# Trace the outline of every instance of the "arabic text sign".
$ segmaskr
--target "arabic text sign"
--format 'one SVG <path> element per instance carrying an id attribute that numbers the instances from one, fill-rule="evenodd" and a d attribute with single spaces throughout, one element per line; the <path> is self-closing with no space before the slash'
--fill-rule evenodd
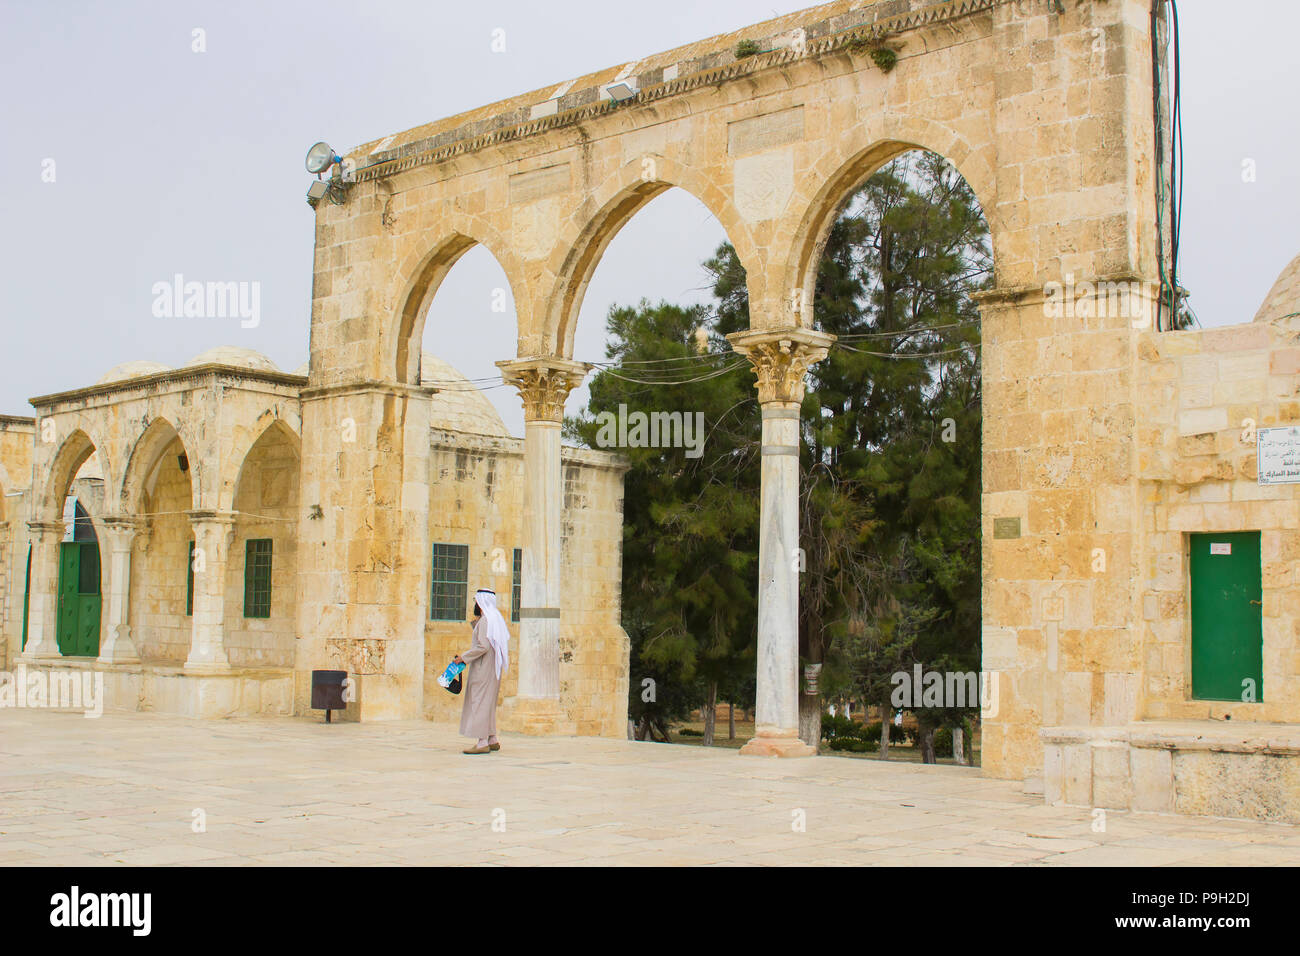
<path id="1" fill-rule="evenodd" d="M 1300 425 L 1262 429 L 1257 432 L 1257 479 L 1259 484 L 1300 483 Z"/>

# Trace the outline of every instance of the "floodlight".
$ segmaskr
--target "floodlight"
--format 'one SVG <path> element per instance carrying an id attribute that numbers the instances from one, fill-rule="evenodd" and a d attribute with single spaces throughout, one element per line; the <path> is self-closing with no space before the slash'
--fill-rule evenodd
<path id="1" fill-rule="evenodd" d="M 306 158 L 306 167 L 309 172 L 317 174 L 323 173 L 336 163 L 341 161 L 342 157 L 338 156 L 326 142 L 318 142 L 310 148 Z"/>
<path id="2" fill-rule="evenodd" d="M 328 194 L 330 189 L 329 185 L 326 181 L 320 180 L 312 182 L 307 192 L 307 202 L 313 208 L 317 207 L 318 202 Z"/>
<path id="3" fill-rule="evenodd" d="M 622 102 L 634 98 L 637 94 L 637 90 L 631 83 L 621 80 L 609 84 L 604 87 L 605 91 L 615 102 Z"/>

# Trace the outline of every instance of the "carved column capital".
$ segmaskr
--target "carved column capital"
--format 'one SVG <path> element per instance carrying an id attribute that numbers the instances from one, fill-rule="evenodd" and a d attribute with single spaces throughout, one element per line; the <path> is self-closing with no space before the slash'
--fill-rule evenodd
<path id="1" fill-rule="evenodd" d="M 517 389 L 523 401 L 526 421 L 543 421 L 562 422 L 565 401 L 569 393 L 580 384 L 592 365 L 554 357 L 544 357 L 499 361 L 495 364 L 502 370 L 503 381 Z"/>
<path id="2" fill-rule="evenodd" d="M 66 523 L 60 519 L 52 521 L 28 520 L 27 525 L 32 537 L 39 541 L 47 536 L 57 541 L 62 539 L 66 529 Z"/>
<path id="3" fill-rule="evenodd" d="M 745 331 L 731 334 L 727 337 L 734 350 L 749 359 L 757 374 L 756 388 L 761 405 L 771 402 L 800 403 L 805 393 L 804 376 L 810 366 L 826 357 L 836 337 L 830 334 L 801 328 L 794 329 Z"/>

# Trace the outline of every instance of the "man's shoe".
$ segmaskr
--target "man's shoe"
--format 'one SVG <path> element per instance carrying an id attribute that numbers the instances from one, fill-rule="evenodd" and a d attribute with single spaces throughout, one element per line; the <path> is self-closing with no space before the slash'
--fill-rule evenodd
<path id="1" fill-rule="evenodd" d="M 476 747 L 468 749 L 462 751 L 463 754 L 470 755 L 486 754 L 490 753 L 490 749 L 487 747 Z"/>
<path id="2" fill-rule="evenodd" d="M 502 748 L 499 742 L 495 743 L 489 743 L 489 751 L 498 751 Z"/>

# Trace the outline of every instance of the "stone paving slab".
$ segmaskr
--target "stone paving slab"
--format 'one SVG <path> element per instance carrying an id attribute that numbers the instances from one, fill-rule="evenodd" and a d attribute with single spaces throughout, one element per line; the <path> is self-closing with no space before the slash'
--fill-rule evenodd
<path id="1" fill-rule="evenodd" d="M 1300 864 L 1300 828 L 1284 824 L 1109 811 L 1099 833 L 1090 809 L 1047 806 L 1013 782 L 985 779 L 976 769 L 827 757 L 783 761 L 738 756 L 734 751 L 589 738 L 504 738 L 501 753 L 466 757 L 454 727 L 421 721 L 330 725 L 308 719 L 238 719 L 216 722 L 146 714 L 107 714 L 95 720 L 43 711 L 0 710 L 0 865 L 555 865 L 1132 866 L 1280 866 Z M 194 833 L 195 811 L 203 811 L 206 830 Z"/>

